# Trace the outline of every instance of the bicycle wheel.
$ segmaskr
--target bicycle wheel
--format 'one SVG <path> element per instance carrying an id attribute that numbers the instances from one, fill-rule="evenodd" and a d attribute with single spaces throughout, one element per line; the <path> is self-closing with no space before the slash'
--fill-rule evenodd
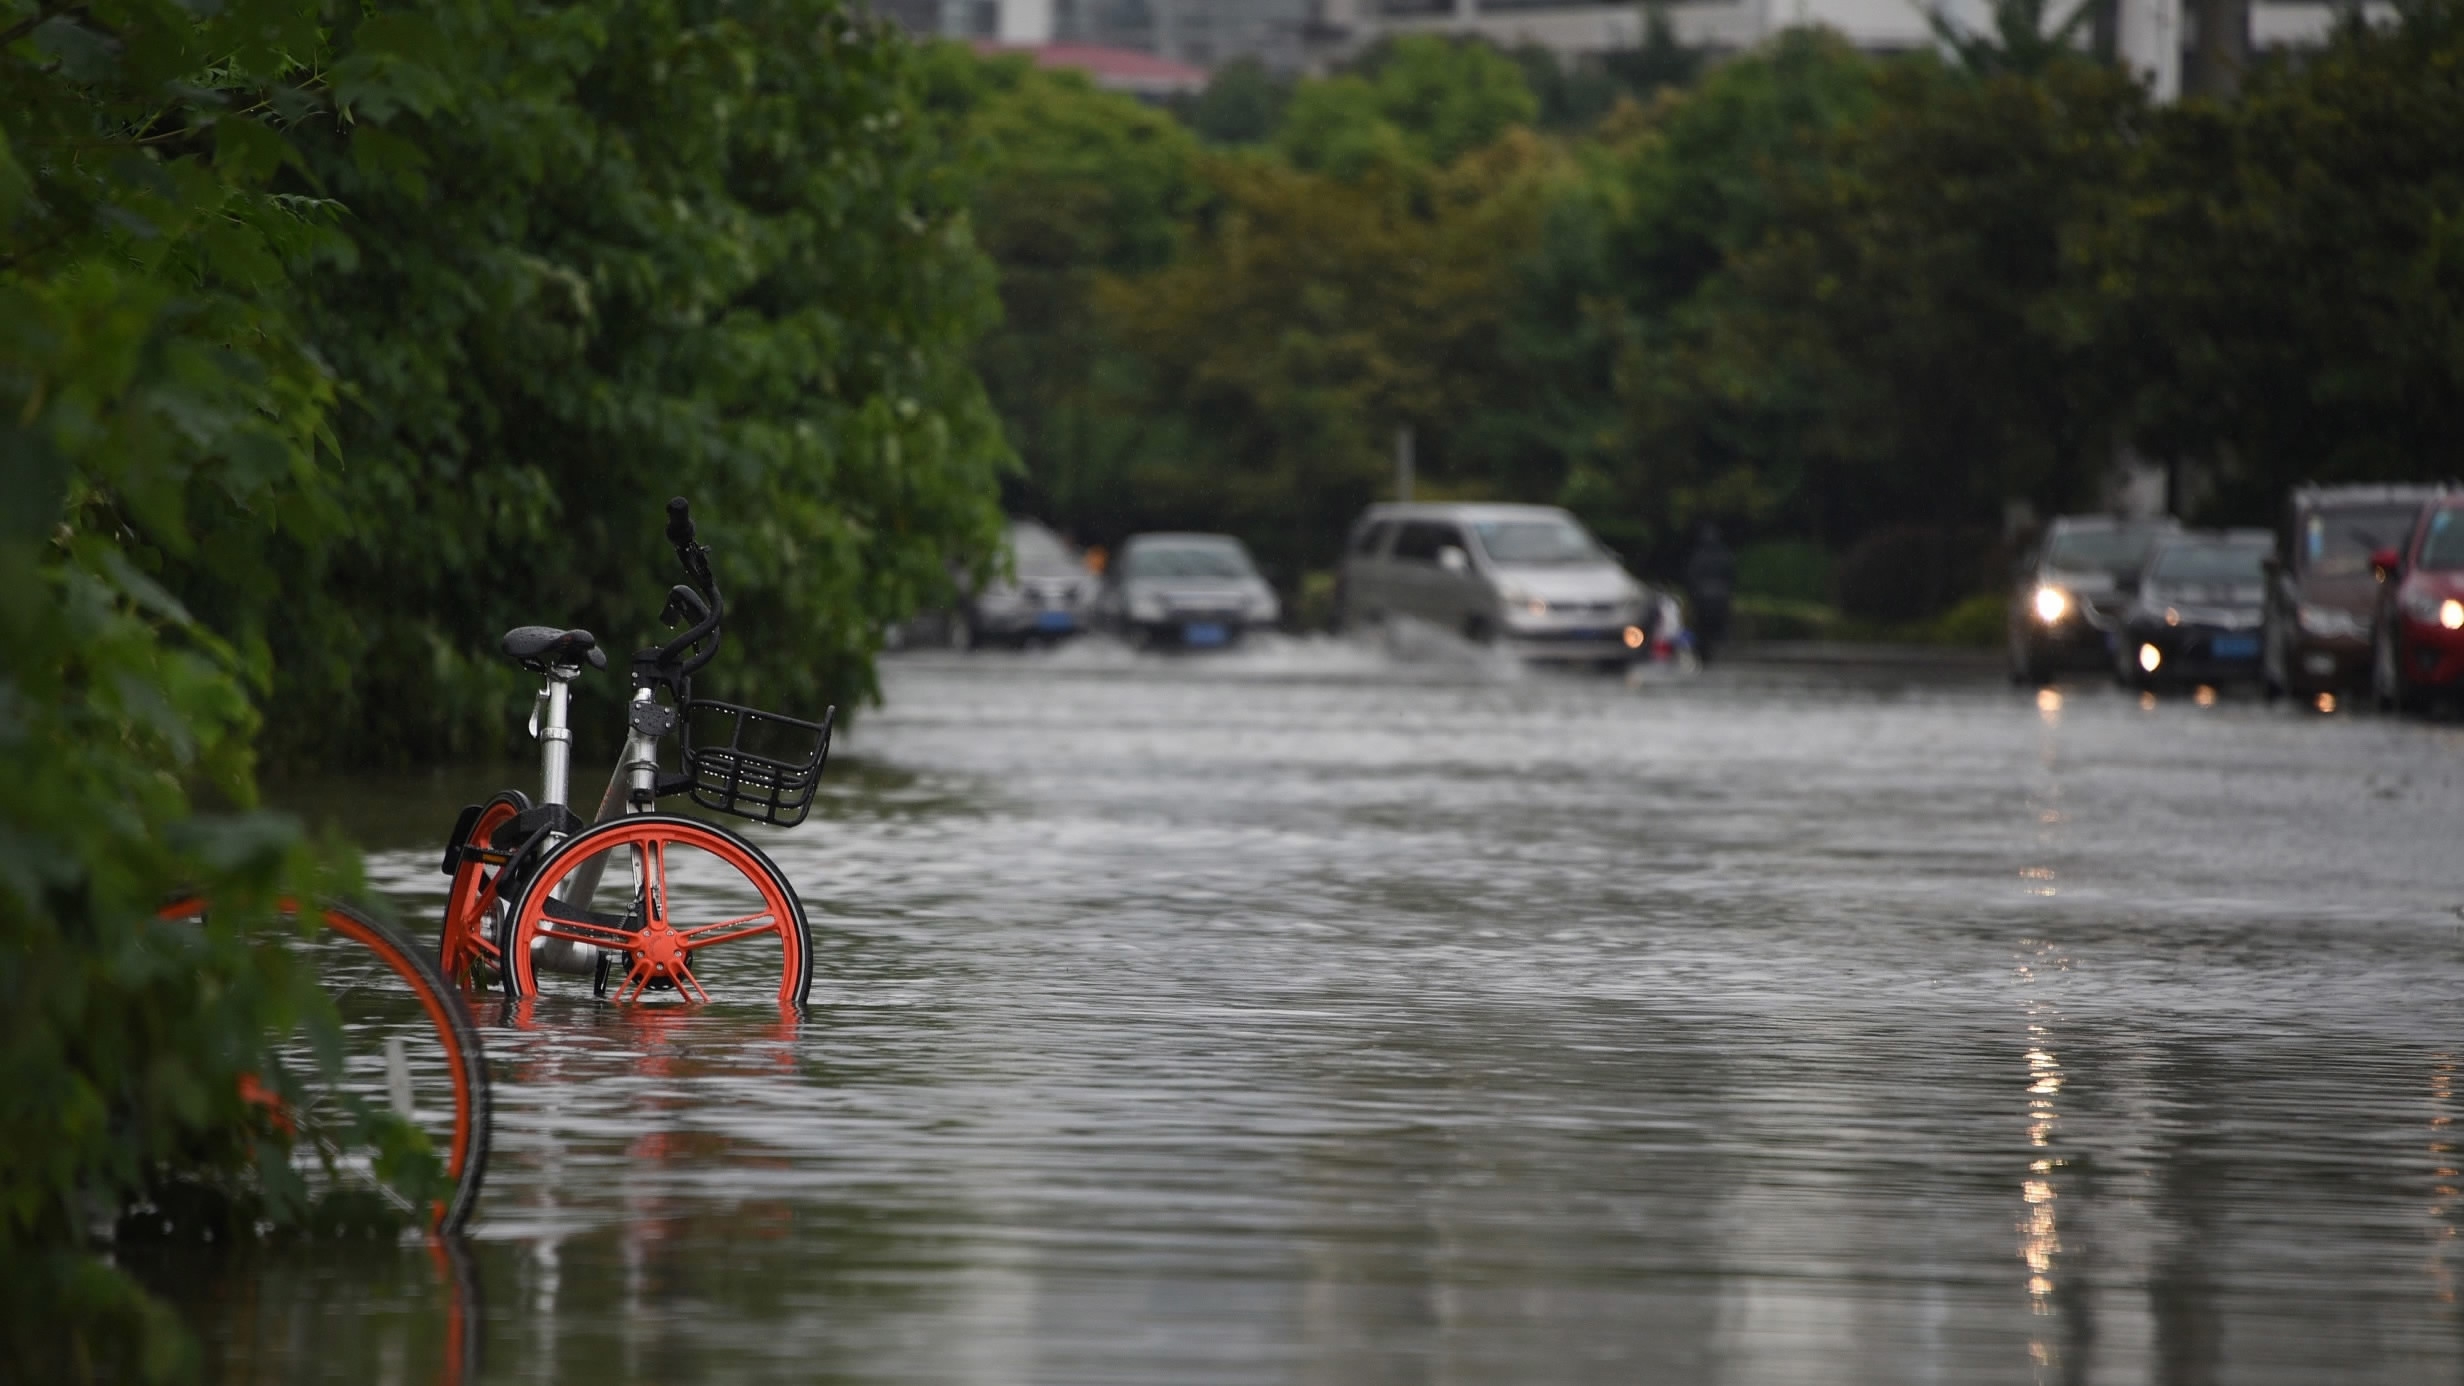
<path id="1" fill-rule="evenodd" d="M 428 1230 L 451 1234 L 466 1225 L 479 1198 L 492 1133 L 492 1101 L 486 1064 L 476 1027 L 429 957 L 399 933 L 347 905 L 328 901 L 315 904 L 324 930 L 291 941 L 333 1000 L 341 1021 L 341 1055 L 332 1068 L 321 1062 L 310 1035 L 281 1036 L 272 1048 L 283 1076 L 272 1089 L 256 1074 L 243 1081 L 252 1098 L 275 1109 L 275 1127 L 291 1135 L 291 1166 L 315 1201 L 344 1189 L 373 1193 L 401 1205 L 406 1201 L 379 1169 L 376 1153 L 347 1144 L 375 1111 L 389 1113 L 420 1133 L 441 1163 L 445 1184 L 425 1209 Z M 163 908 L 159 918 L 203 919 L 209 902 L 193 896 Z M 297 902 L 284 901 L 283 913 L 296 917 Z"/>
<path id="2" fill-rule="evenodd" d="M 532 806 L 527 795 L 510 789 L 494 796 L 483 806 L 456 856 L 439 942 L 439 962 L 446 979 L 457 986 L 470 985 L 482 967 L 493 973 L 501 970 L 498 946 L 501 913 L 506 902 L 500 896 L 507 855 L 493 849 L 493 836 L 497 829 Z"/>
<path id="3" fill-rule="evenodd" d="M 530 875 L 511 911 L 504 951 L 508 995 L 535 996 L 548 969 L 539 966 L 538 945 L 567 945 L 586 958 L 598 949 L 594 991 L 612 985 L 619 1001 L 641 1000 L 666 991 L 695 1003 L 774 997 L 781 1005 L 802 1006 L 810 984 L 811 952 L 807 921 L 793 888 L 762 851 L 731 832 L 689 818 L 643 814 L 593 826 L 558 845 Z"/>

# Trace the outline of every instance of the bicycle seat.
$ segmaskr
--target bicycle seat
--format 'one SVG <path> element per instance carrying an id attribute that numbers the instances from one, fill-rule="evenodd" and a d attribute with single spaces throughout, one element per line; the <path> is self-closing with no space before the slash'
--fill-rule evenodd
<path id="1" fill-rule="evenodd" d="M 542 626 L 523 626 L 506 633 L 501 642 L 504 653 L 527 670 L 543 673 L 556 666 L 571 667 L 586 661 L 591 667 L 604 670 L 608 659 L 591 632 L 579 629 L 566 630 Z"/>

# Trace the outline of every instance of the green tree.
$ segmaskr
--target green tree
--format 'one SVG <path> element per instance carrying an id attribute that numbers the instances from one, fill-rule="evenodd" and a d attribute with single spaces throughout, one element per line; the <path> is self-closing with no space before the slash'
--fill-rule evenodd
<path id="1" fill-rule="evenodd" d="M 512 734 L 521 678 L 494 653 L 502 630 L 534 621 L 594 628 L 620 653 L 648 636 L 672 567 L 657 534 L 666 496 L 694 499 L 730 598 L 730 651 L 706 676 L 733 698 L 805 712 L 866 693 L 878 628 L 946 587 L 946 561 L 988 554 L 998 535 L 997 475 L 1006 451 L 965 353 L 992 316 L 991 273 L 967 235 L 964 196 L 920 107 L 910 45 L 830 1 L 615 0 L 546 10 L 472 0 L 401 12 L 394 21 L 452 60 L 442 88 L 384 125 L 321 126 L 300 135 L 306 169 L 348 207 L 349 248 L 329 256 L 304 286 L 310 331 L 349 391 L 336 423 L 346 532 L 336 544 L 296 549 L 274 567 L 282 587 L 317 600 L 275 603 L 264 591 L 201 583 L 200 601 L 275 650 L 273 749 L 292 761 L 373 760 L 498 750 Z M 609 679 L 585 683 L 605 705 L 621 690 Z"/>
<path id="2" fill-rule="evenodd" d="M 1799 442 L 1817 470 L 1808 480 L 1826 531 L 1848 535 L 1885 520 L 1997 524 L 2004 500 L 2024 496 L 2053 511 L 2093 500 L 2121 438 L 2132 384 L 2117 365 L 2101 290 L 2095 230 L 2129 194 L 2149 113 L 2143 91 L 2124 74 L 2080 60 L 2057 62 L 2035 76 L 1975 77 L 1928 60 L 1905 60 L 1882 73 L 1872 114 L 1829 140 L 1821 167 L 1791 184 L 1784 225 L 1739 266 L 1738 282 L 1751 301 L 1720 361 L 1728 369 L 1805 382 L 1810 393 Z"/>
<path id="3" fill-rule="evenodd" d="M 1219 146 L 1257 145 L 1269 141 L 1280 123 L 1294 86 L 1289 80 L 1278 77 L 1254 57 L 1242 57 L 1215 68 L 1206 87 L 1182 112 L 1186 125 L 1206 142 Z"/>
<path id="4" fill-rule="evenodd" d="M 1304 172 L 1258 156 L 1219 158 L 1206 165 L 1212 192 L 1182 256 L 1162 271 L 1109 281 L 1101 298 L 1109 323 L 1145 366 L 1132 405 L 1186 421 L 1167 449 L 1146 450 L 1127 476 L 1138 523 L 1195 524 L 1244 532 L 1281 578 L 1328 563 L 1352 514 L 1378 494 L 1390 474 L 1393 428 L 1418 424 L 1440 477 L 1448 470 L 1444 441 L 1461 415 L 1494 386 L 1497 343 L 1510 281 L 1504 269 L 1531 240 L 1552 155 L 1529 134 L 1500 141 L 1423 180 L 1388 171 L 1347 178 Z"/>
<path id="5" fill-rule="evenodd" d="M 1804 405 L 1796 385 L 1766 372 L 1729 370 L 1715 351 L 1749 301 L 1734 282 L 1733 265 L 1781 223 L 1780 182 L 1820 163 L 1826 135 L 1857 120 L 1871 106 L 1871 63 L 1834 36 L 1801 29 L 1709 73 L 1697 87 L 1611 118 L 1574 157 L 1575 175 L 1552 181 L 1540 231 L 1530 253 L 1515 262 L 1512 307 L 1503 333 L 1504 385 L 1466 431 L 1504 494 L 1563 501 L 1639 559 L 1706 514 L 1732 519 L 1774 516 L 1792 494 L 1799 465 L 1788 440 Z M 1666 546 L 1659 560 L 1673 565 L 1682 555 Z"/>
<path id="6" fill-rule="evenodd" d="M 2104 224 L 2099 250 L 2125 368 L 2138 383 L 2137 438 L 2151 455 L 2194 464 L 2212 480 L 2215 515 L 2249 521 L 2272 518 L 2286 486 L 2303 482 L 2452 477 L 2451 441 L 2464 426 L 2464 163 L 2464 9 L 2444 3 L 2410 9 L 2394 27 L 2344 29 L 2319 53 L 2254 69 L 2234 106 L 2194 102 L 2167 109 L 2155 123 L 2134 200 Z"/>
<path id="7" fill-rule="evenodd" d="M 960 133 L 976 169 L 972 220 L 978 242 L 1001 268 L 1002 324 L 981 342 L 975 358 L 1024 469 L 1011 483 L 1011 501 L 1021 509 L 1092 535 L 1112 532 L 1122 470 L 1138 449 L 1151 444 L 1155 421 L 1117 407 L 1118 381 L 1134 367 L 1105 329 L 1094 306 L 1096 287 L 1106 276 L 1143 274 L 1170 263 L 1177 251 L 1184 221 L 1201 196 L 1199 143 L 1168 117 L 1123 95 L 1099 91 L 1078 74 L 1042 72 L 1013 59 L 983 64 L 968 54 L 982 88 L 970 102 Z"/>
<path id="8" fill-rule="evenodd" d="M 1441 166 L 1539 116 L 1539 104 L 1515 60 L 1486 43 L 1410 34 L 1382 43 L 1358 60 L 1356 71 L 1302 84 L 1289 104 L 1276 145 L 1295 167 L 1350 177 L 1408 160 Z"/>
<path id="9" fill-rule="evenodd" d="M 0 1357 L 27 1380 L 163 1378 L 190 1361 L 176 1323 L 87 1247 L 91 1220 L 181 1178 L 239 1178 L 271 1136 L 239 1096 L 239 1074 L 273 1072 L 268 1041 L 323 1003 L 266 935 L 277 895 L 317 889 L 327 870 L 288 821 L 254 811 L 253 704 L 271 676 L 267 648 L 202 625 L 159 578 L 173 569 L 244 578 L 250 542 L 281 534 L 309 541 L 335 521 L 320 469 L 335 386 L 299 330 L 291 273 L 328 234 L 329 204 L 276 190 L 290 130 L 345 103 L 386 104 L 419 80 L 395 46 L 401 32 L 371 21 L 353 54 L 331 55 L 317 6 L 264 0 L 197 9 L 157 0 L 67 5 L 0 4 L 0 649 L 0 955 L 0 1070 Z M 156 920 L 168 893 L 194 886 L 217 901 L 206 927 Z"/>

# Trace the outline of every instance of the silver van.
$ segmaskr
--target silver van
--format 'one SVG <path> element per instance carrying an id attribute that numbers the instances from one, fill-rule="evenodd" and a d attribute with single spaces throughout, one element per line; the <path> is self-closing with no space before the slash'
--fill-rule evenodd
<path id="1" fill-rule="evenodd" d="M 1338 579 L 1338 624 L 1345 629 L 1376 628 L 1401 617 L 1423 621 L 1480 644 L 1498 643 L 1529 659 L 1620 662 L 1661 656 L 1681 635 L 1677 603 L 1634 579 L 1569 513 L 1554 507 L 1516 504 L 1398 503 L 1374 505 L 1354 523 Z"/>

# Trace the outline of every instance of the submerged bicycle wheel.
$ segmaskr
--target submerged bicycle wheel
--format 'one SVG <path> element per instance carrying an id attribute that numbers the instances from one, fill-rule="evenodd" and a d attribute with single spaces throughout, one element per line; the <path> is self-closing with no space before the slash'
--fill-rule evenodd
<path id="1" fill-rule="evenodd" d="M 439 941 L 439 961 L 447 981 L 464 986 L 478 979 L 482 968 L 491 976 L 501 970 L 498 946 L 502 910 L 510 903 L 499 894 L 505 882 L 506 854 L 494 851 L 491 841 L 496 830 L 532 806 L 526 794 L 509 790 L 495 795 L 481 809 L 456 859 Z"/>
<path id="2" fill-rule="evenodd" d="M 328 901 L 312 905 L 325 928 L 288 942 L 312 970 L 340 1014 L 340 1054 L 321 1055 L 317 1037 L 299 1032 L 280 1037 L 271 1045 L 280 1073 L 251 1075 L 243 1084 L 248 1097 L 269 1109 L 272 1126 L 290 1139 L 290 1167 L 315 1203 L 337 1193 L 358 1191 L 406 1207 L 433 1232 L 455 1233 L 468 1222 L 480 1194 L 492 1133 L 492 1102 L 485 1060 L 475 1025 L 432 961 L 401 934 L 348 906 Z M 416 1132 L 441 1167 L 443 1187 L 428 1189 L 425 1210 L 412 1206 L 396 1183 L 397 1170 L 375 1146 L 405 1130 Z M 193 896 L 165 907 L 158 916 L 168 920 L 203 919 L 211 907 Z M 297 903 L 285 901 L 284 915 L 296 917 Z"/>
<path id="3" fill-rule="evenodd" d="M 511 912 L 504 950 L 507 992 L 517 997 L 539 994 L 542 982 L 563 973 L 621 1001 L 645 1000 L 670 992 L 686 1001 L 775 999 L 781 1005 L 802 1006 L 810 984 L 811 950 L 807 921 L 793 888 L 763 852 L 732 832 L 690 819 L 661 814 L 616 819 L 585 830 L 557 846 L 529 877 Z"/>

